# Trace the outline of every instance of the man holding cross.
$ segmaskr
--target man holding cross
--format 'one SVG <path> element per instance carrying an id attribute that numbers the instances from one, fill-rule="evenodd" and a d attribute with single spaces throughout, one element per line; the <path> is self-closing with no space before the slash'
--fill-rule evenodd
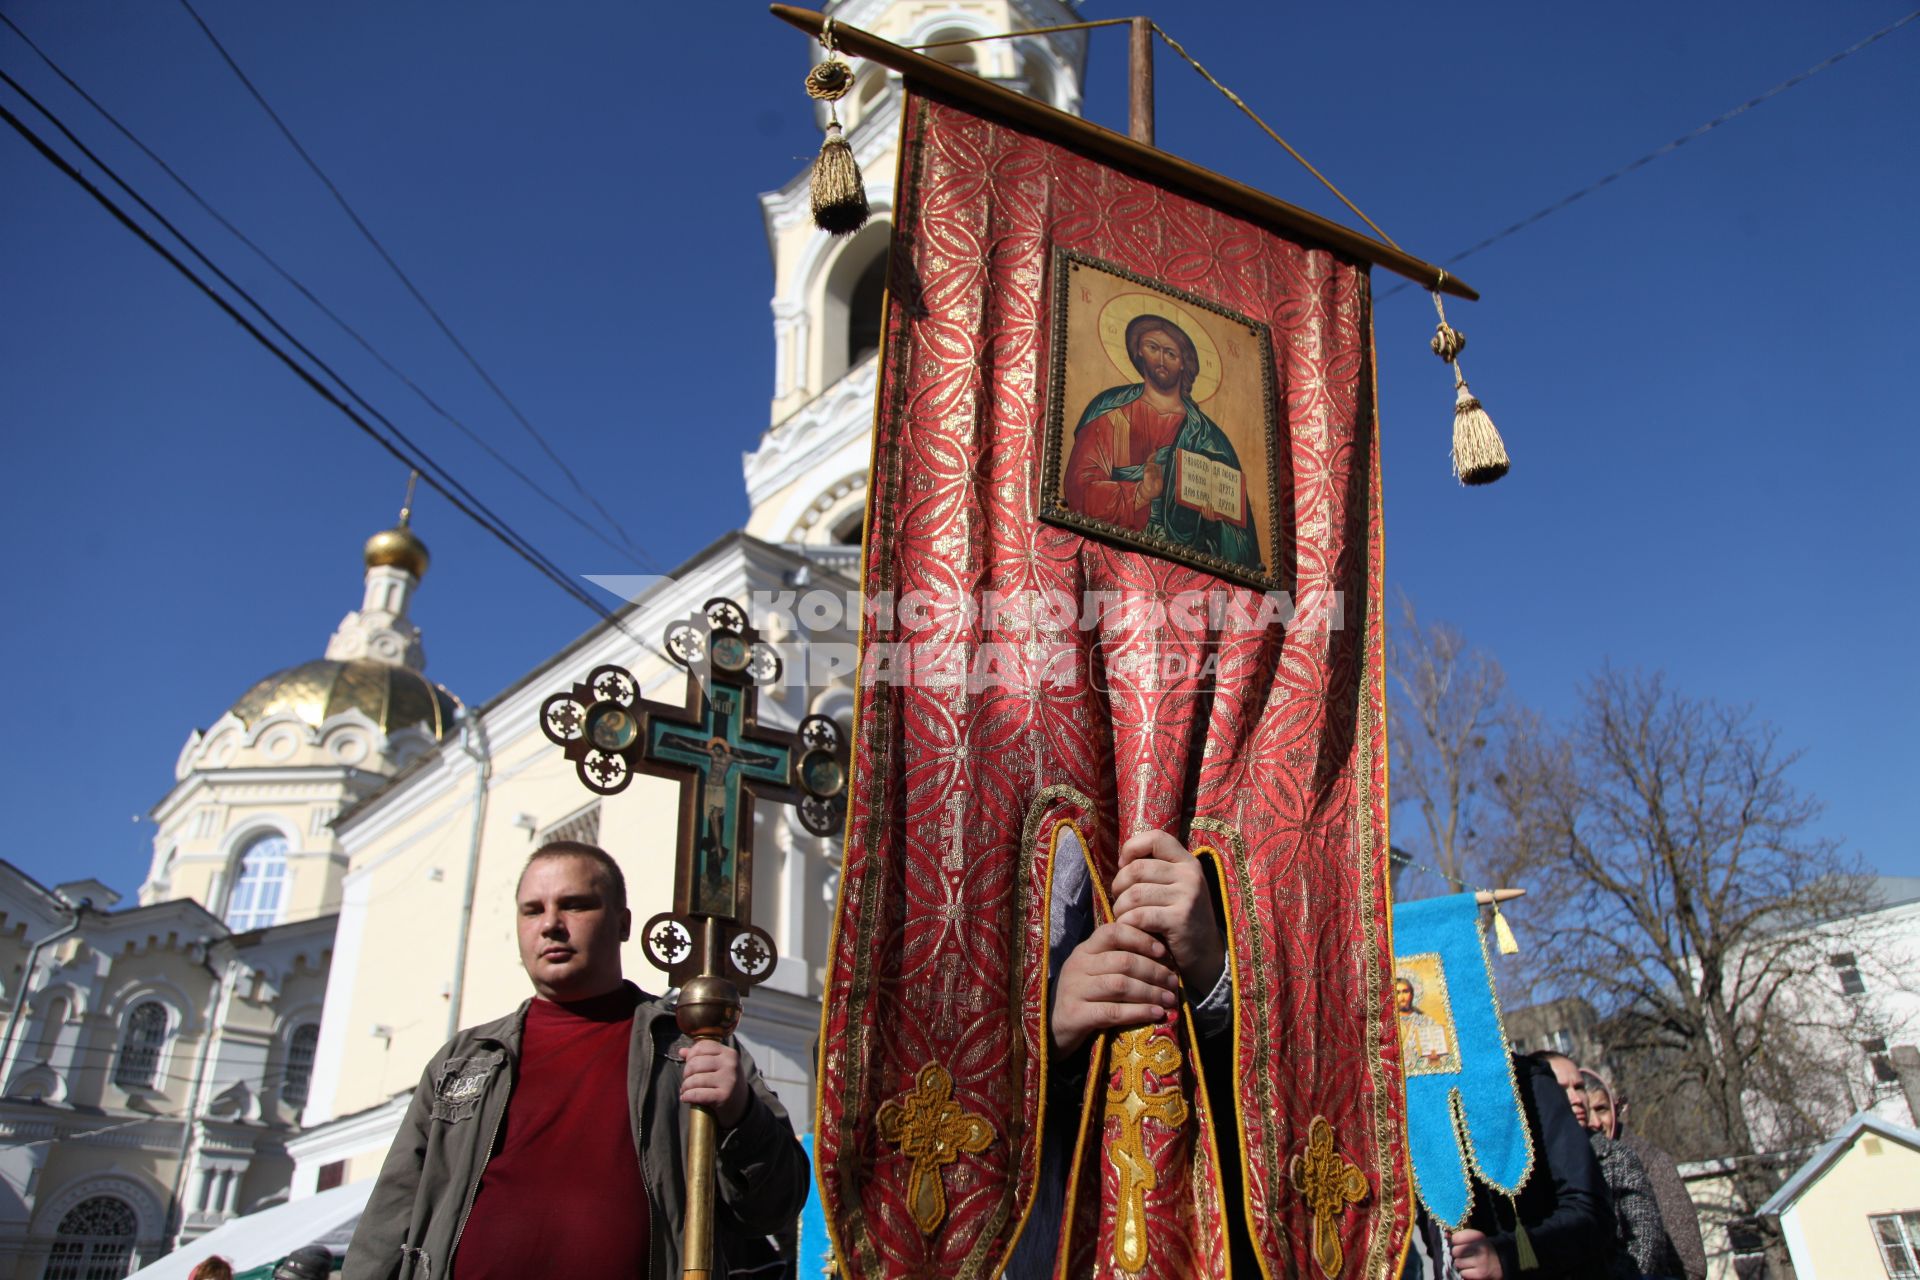
<path id="1" fill-rule="evenodd" d="M 721 1131 L 715 1171 L 715 1275 L 741 1274 L 775 1258 L 765 1238 L 790 1226 L 806 1199 L 807 1161 L 782 1107 L 743 1050 L 723 1040 L 689 1040 L 679 1034 L 672 1009 L 622 978 L 620 947 L 632 931 L 622 874 L 610 855 L 592 845 L 556 841 L 533 852 L 517 888 L 519 953 L 535 996 L 506 1018 L 459 1032 L 428 1064 L 347 1252 L 345 1280 L 475 1280 L 536 1275 L 611 1277 L 679 1275 L 685 1179 L 683 1126 L 687 1106 L 710 1107 Z"/>

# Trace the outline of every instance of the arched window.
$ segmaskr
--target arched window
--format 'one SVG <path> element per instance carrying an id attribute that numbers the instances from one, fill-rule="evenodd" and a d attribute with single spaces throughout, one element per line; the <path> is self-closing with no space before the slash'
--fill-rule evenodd
<path id="1" fill-rule="evenodd" d="M 59 1037 L 69 1017 L 69 1003 L 64 997 L 57 997 L 48 1003 L 42 1015 L 39 1033 L 36 1039 L 37 1054 L 40 1061 L 46 1061 L 50 1059 L 57 1045 Z"/>
<path id="2" fill-rule="evenodd" d="M 1025 81 L 1025 91 L 1028 96 L 1049 106 L 1054 105 L 1055 86 L 1052 74 L 1044 58 L 1036 53 L 1031 53 L 1022 57 L 1020 63 L 1022 76 Z"/>
<path id="3" fill-rule="evenodd" d="M 863 537 L 866 511 L 864 505 L 845 515 L 831 531 L 831 538 L 834 544 L 853 546 L 860 546 Z"/>
<path id="4" fill-rule="evenodd" d="M 259 837 L 249 844 L 240 861 L 240 871 L 229 895 L 225 923 L 236 932 L 270 926 L 279 922 L 286 880 L 288 843 L 285 837 L 276 834 Z"/>
<path id="5" fill-rule="evenodd" d="M 855 367 L 879 349 L 883 320 L 883 307 L 887 268 L 887 253 L 879 252 L 865 268 L 854 285 L 848 304 L 848 368 Z"/>
<path id="6" fill-rule="evenodd" d="M 283 1098 L 288 1105 L 296 1109 L 303 1108 L 308 1101 L 310 1082 L 316 1055 L 319 1025 L 308 1023 L 297 1028 L 290 1037 L 282 1093 Z"/>
<path id="7" fill-rule="evenodd" d="M 127 1274 L 138 1231 L 138 1220 L 133 1208 L 114 1196 L 94 1196 L 79 1203 L 61 1219 L 42 1280 L 114 1280 Z"/>
<path id="8" fill-rule="evenodd" d="M 822 387 L 831 386 L 879 347 L 890 228 L 884 218 L 877 217 L 838 249 L 826 271 L 820 325 Z"/>
<path id="9" fill-rule="evenodd" d="M 960 70 L 978 74 L 978 61 L 975 44 L 943 44 L 947 41 L 965 39 L 979 33 L 963 28 L 948 28 L 930 34 L 921 45 L 933 44 L 942 46 L 931 48 L 922 47 L 920 51 L 926 56 Z"/>
<path id="10" fill-rule="evenodd" d="M 166 1007 L 158 1001 L 148 1000 L 137 1004 L 128 1015 L 114 1075 L 114 1082 L 122 1088 L 152 1088 L 155 1084 L 161 1054 L 167 1038 L 169 1019 Z"/>

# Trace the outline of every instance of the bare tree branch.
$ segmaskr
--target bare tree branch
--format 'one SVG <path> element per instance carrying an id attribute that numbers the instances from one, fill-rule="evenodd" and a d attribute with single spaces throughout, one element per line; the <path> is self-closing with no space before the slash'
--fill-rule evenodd
<path id="1" fill-rule="evenodd" d="M 1750 1157 L 1817 1140 L 1870 1096 L 1860 1046 L 1872 1020 L 1838 990 L 1833 955 L 1887 951 L 1870 943 L 1871 883 L 1833 841 L 1815 833 L 1820 804 L 1796 790 L 1789 775 L 1797 759 L 1751 711 L 1685 696 L 1660 677 L 1608 668 L 1583 686 L 1579 711 L 1564 732 L 1522 715 L 1508 718 L 1499 765 L 1487 774 L 1500 818 L 1485 820 L 1484 861 L 1528 885 L 1530 922 L 1539 938 L 1526 961 L 1533 988 L 1584 996 L 1605 1019 L 1617 1073 L 1631 1082 L 1641 1123 L 1678 1154 Z M 1741 1159 L 1736 1190 L 1751 1212 L 1777 1181 L 1766 1160 Z M 1439 660 L 1407 663 L 1416 691 Z"/>

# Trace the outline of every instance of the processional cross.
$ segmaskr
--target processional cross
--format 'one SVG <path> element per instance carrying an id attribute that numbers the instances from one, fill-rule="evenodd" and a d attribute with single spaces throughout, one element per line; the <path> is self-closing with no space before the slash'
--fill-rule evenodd
<path id="1" fill-rule="evenodd" d="M 845 820 L 846 738 L 833 719 L 806 716 L 795 734 L 761 725 L 758 718 L 758 688 L 779 679 L 782 663 L 773 648 L 760 640 L 737 602 L 716 597 L 692 620 L 673 623 L 665 632 L 666 655 L 687 672 L 688 695 L 683 707 L 645 699 L 632 672 L 613 664 L 597 667 L 582 681 L 544 701 L 540 726 L 574 764 L 581 783 L 603 797 L 623 791 L 637 772 L 671 779 L 681 784 L 673 906 L 648 920 L 639 934 L 644 951 L 681 991 L 675 1014 L 682 1033 L 698 1038 L 722 1038 L 736 1028 L 744 990 L 771 975 L 778 955 L 770 934 L 752 923 L 753 802 L 762 799 L 795 804 L 804 827 L 817 837 L 836 834 Z M 710 1110 L 696 1106 L 689 1131 L 684 1276 L 705 1278 L 711 1269 L 714 1121 Z"/>

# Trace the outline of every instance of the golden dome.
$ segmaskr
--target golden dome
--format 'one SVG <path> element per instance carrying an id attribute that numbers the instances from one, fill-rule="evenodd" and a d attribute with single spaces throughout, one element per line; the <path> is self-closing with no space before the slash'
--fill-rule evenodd
<path id="1" fill-rule="evenodd" d="M 413 669 L 368 659 L 339 660 L 319 659 L 274 673 L 256 684 L 231 707 L 232 714 L 250 726 L 275 713 L 289 710 L 316 729 L 334 715 L 356 708 L 388 734 L 417 724 L 439 739 L 451 730 L 458 703 L 454 696 Z"/>
<path id="2" fill-rule="evenodd" d="M 428 547 L 411 531 L 404 519 L 395 527 L 375 534 L 365 543 L 364 556 L 366 567 L 389 566 L 398 567 L 409 573 L 416 579 L 422 578 L 429 564 Z"/>

